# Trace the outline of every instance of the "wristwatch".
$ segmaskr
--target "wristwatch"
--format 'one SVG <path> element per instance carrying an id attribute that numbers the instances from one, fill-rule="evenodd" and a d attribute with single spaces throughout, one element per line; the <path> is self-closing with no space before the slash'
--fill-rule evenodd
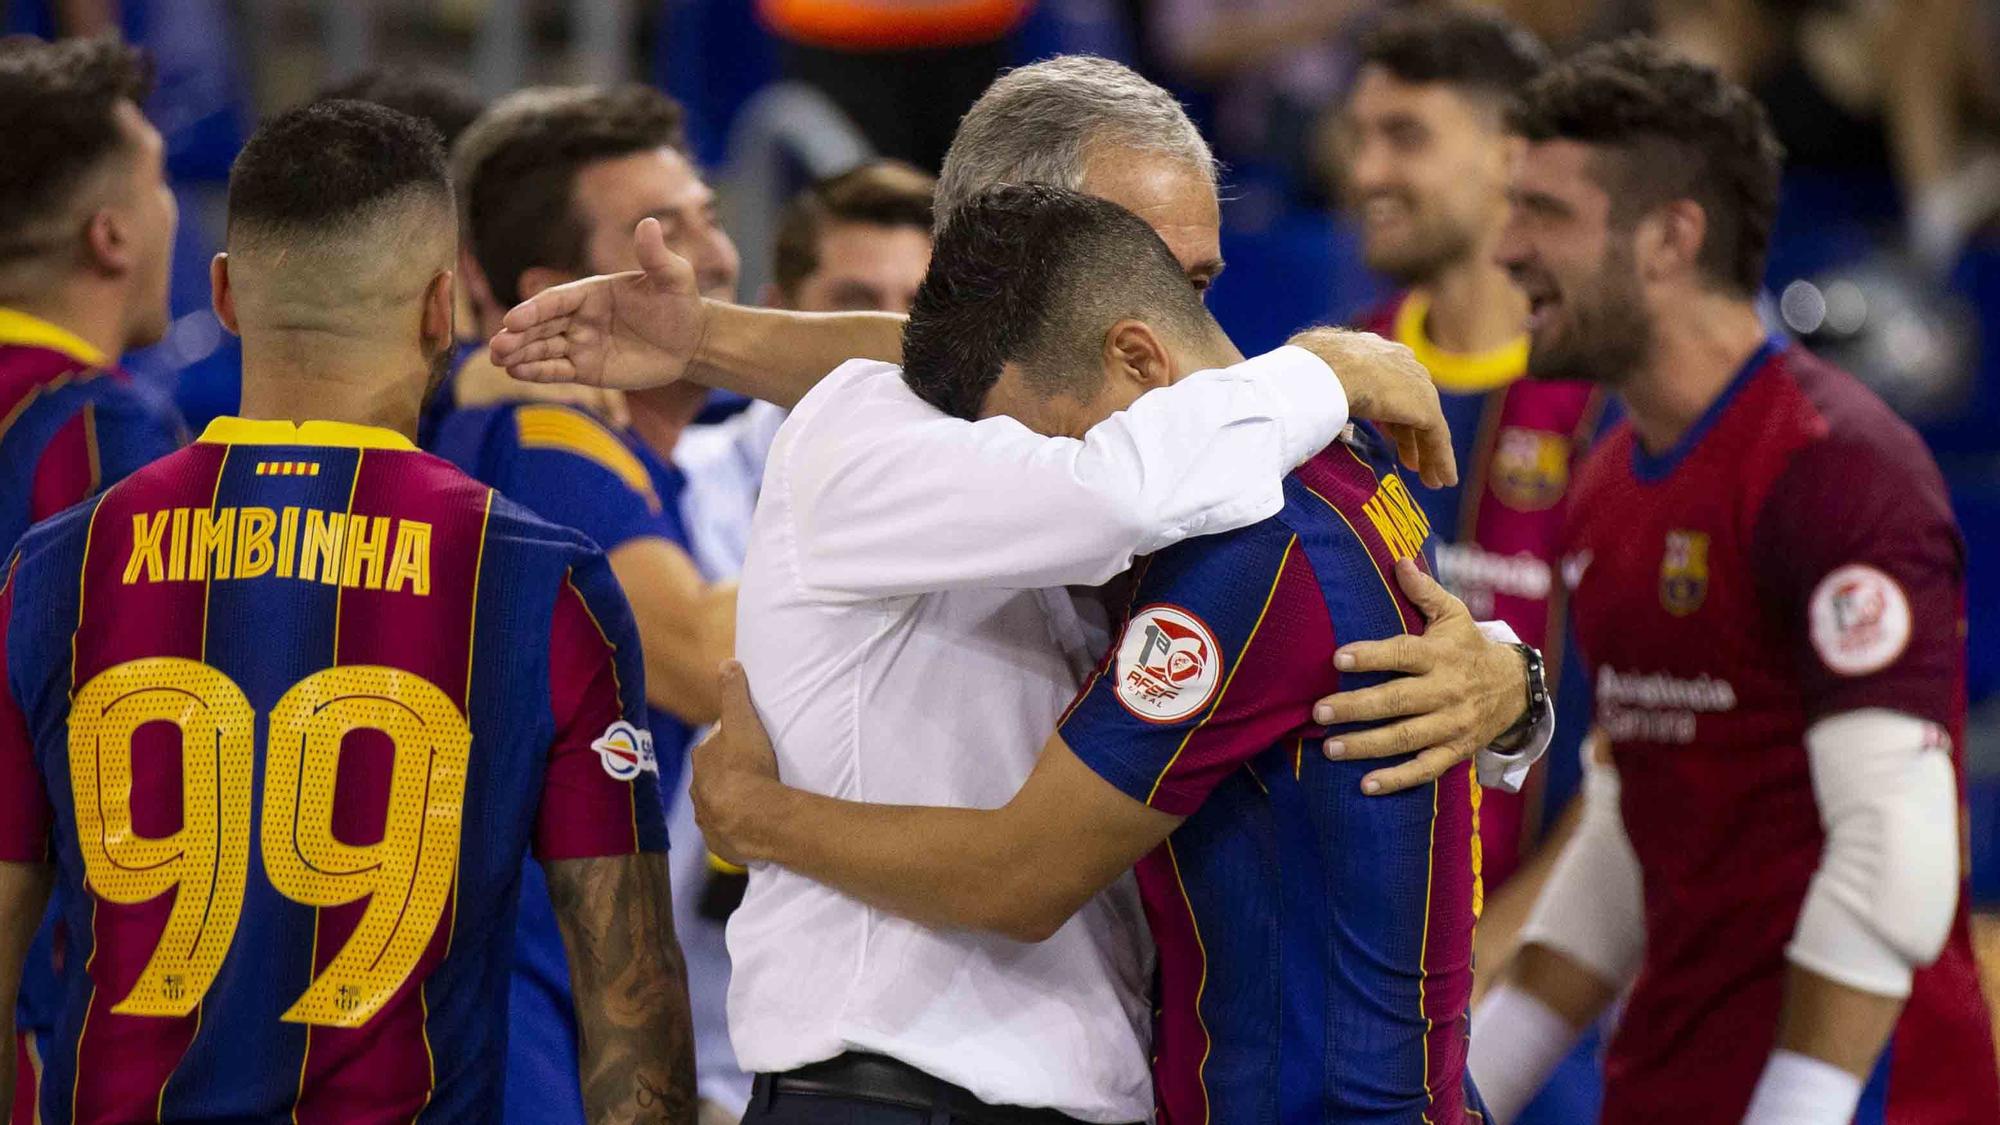
<path id="1" fill-rule="evenodd" d="M 1525 744 L 1548 705 L 1550 694 L 1546 683 L 1544 662 L 1539 650 L 1526 644 L 1516 643 L 1511 646 L 1519 652 L 1523 658 L 1526 677 L 1526 698 L 1525 707 L 1520 717 L 1493 742 L 1493 748 L 1504 753 L 1511 753 L 1519 750 Z"/>

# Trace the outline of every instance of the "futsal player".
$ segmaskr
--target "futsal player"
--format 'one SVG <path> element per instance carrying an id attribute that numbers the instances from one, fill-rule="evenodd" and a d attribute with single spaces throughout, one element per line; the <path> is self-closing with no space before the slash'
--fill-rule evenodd
<path id="1" fill-rule="evenodd" d="M 499 1113 L 507 1023 L 502 1019 L 521 857 L 531 846 L 547 871 L 585 1021 L 581 1084 L 594 1120 L 692 1120 L 693 1095 L 685 985 L 670 920 L 664 833 L 633 623 L 602 554 L 580 536 L 539 520 L 411 444 L 423 400 L 450 354 L 456 225 L 442 149 L 430 127 L 382 107 L 333 100 L 277 116 L 252 137 L 231 172 L 227 252 L 212 265 L 217 316 L 244 337 L 243 417 L 216 421 L 200 440 L 31 532 L 8 567 L 0 613 L 5 688 L 0 696 L 0 967 L 10 985 L 51 877 L 59 879 L 76 953 L 64 963 L 62 1013 L 41 1057 L 42 1120 L 69 1125 L 155 1120 L 492 1122 Z"/>

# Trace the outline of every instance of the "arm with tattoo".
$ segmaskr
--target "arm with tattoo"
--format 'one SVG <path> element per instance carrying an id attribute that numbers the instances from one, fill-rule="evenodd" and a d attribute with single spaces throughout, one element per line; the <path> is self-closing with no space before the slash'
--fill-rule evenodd
<path id="1" fill-rule="evenodd" d="M 684 958 L 673 929 L 669 874 L 664 852 L 625 856 L 544 862 L 551 896 L 568 955 L 578 1024 L 580 1075 L 586 1116 L 591 1125 L 682 1125 L 695 1121 L 695 1068 Z"/>

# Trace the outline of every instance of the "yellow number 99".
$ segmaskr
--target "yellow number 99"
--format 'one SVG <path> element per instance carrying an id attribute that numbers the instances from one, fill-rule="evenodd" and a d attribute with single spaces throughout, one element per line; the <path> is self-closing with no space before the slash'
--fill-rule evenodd
<path id="1" fill-rule="evenodd" d="M 320 908 L 369 899 L 367 908 L 346 944 L 284 1017 L 285 1021 L 344 1027 L 360 1027 L 387 1003 L 423 957 L 449 899 L 455 879 L 471 731 L 452 699 L 422 677 L 379 665 L 328 668 L 301 681 L 271 711 L 262 837 L 266 871 L 274 887 L 290 899 Z M 341 743 L 355 730 L 381 731 L 395 747 L 384 837 L 376 844 L 355 847 L 336 838 L 332 825 Z"/>
<path id="2" fill-rule="evenodd" d="M 132 991 L 111 1010 L 130 1015 L 185 1016 L 199 1003 L 222 965 L 241 914 L 248 867 L 254 763 L 254 712 L 243 693 L 225 674 L 200 662 L 178 658 L 146 658 L 117 666 L 93 678 L 72 700 L 69 743 L 79 842 L 91 889 L 110 903 L 140 904 L 178 887 L 163 935 Z M 154 721 L 171 723 L 181 730 L 181 829 L 165 837 L 144 837 L 132 826 L 133 734 Z"/>

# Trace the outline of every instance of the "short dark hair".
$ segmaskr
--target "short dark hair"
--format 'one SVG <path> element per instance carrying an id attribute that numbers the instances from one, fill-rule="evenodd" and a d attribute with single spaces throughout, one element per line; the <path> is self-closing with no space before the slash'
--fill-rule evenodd
<path id="1" fill-rule="evenodd" d="M 1444 84 L 1468 93 L 1500 99 L 1510 98 L 1551 64 L 1551 54 L 1533 33 L 1499 15 L 1481 11 L 1455 8 L 1404 12 L 1388 16 L 1363 38 L 1359 54 L 1359 64 L 1378 66 L 1398 80 L 1413 84 Z"/>
<path id="2" fill-rule="evenodd" d="M 798 286 L 819 267 L 820 242 L 826 227 L 841 223 L 866 224 L 887 227 L 918 227 L 929 233 L 932 225 L 935 178 L 907 164 L 891 160 L 877 160 L 822 181 L 797 195 L 782 213 L 777 229 L 773 275 L 780 292 L 795 296 Z"/>
<path id="3" fill-rule="evenodd" d="M 954 213 L 937 236 L 929 269 L 915 299 L 903 337 L 904 379 L 919 396 L 946 413 L 963 418 L 977 418 L 1005 363 L 1018 362 L 1031 387 L 1046 395 L 1079 390 L 1084 380 L 1097 374 L 1104 333 L 1120 319 L 1130 318 L 1191 333 L 1216 327 L 1178 262 L 1154 230 L 1134 214 L 1108 201 L 1051 185 L 1000 184 L 981 190 Z"/>
<path id="4" fill-rule="evenodd" d="M 571 203 L 577 175 L 589 164 L 663 147 L 687 153 L 684 113 L 679 103 L 657 90 L 637 83 L 616 86 L 526 90 L 495 103 L 461 138 L 456 163 L 463 199 L 467 239 L 495 298 L 504 305 L 518 304 L 520 274 L 533 267 L 581 270 L 588 234 Z"/>
<path id="5" fill-rule="evenodd" d="M 1609 149 L 1613 159 L 1606 188 L 1614 201 L 1614 214 L 1629 219 L 1674 199 L 1690 199 L 1702 206 L 1708 225 L 1698 264 L 1710 283 L 1741 296 L 1755 294 L 1761 282 L 1776 210 L 1783 152 L 1762 105 L 1748 92 L 1710 68 L 1675 55 L 1654 40 L 1634 37 L 1592 47 L 1555 66 L 1524 89 L 1512 113 L 1513 126 L 1530 141 L 1569 140 Z"/>
<path id="6" fill-rule="evenodd" d="M 0 163 L 0 259 L 38 255 L 47 251 L 34 229 L 68 207 L 87 175 L 124 143 L 114 112 L 120 101 L 143 102 L 152 89 L 153 71 L 148 56 L 112 37 L 68 40 L 52 43 L 21 35 L 0 40 L 0 135 L 8 138 L 8 154 Z"/>
<path id="7" fill-rule="evenodd" d="M 322 89 L 313 100 L 357 100 L 385 106 L 431 123 L 449 147 L 485 108 L 485 100 L 470 80 L 461 75 L 434 67 L 400 65 L 370 68 Z"/>
<path id="8" fill-rule="evenodd" d="M 281 231 L 324 230 L 338 225 L 401 193 L 424 192 L 442 200 L 449 210 L 452 195 L 443 147 L 436 128 L 407 114 L 375 104 L 351 100 L 325 100 L 302 105 L 266 120 L 250 138 L 232 165 L 228 191 L 228 222 L 232 234 L 242 225 Z"/>

